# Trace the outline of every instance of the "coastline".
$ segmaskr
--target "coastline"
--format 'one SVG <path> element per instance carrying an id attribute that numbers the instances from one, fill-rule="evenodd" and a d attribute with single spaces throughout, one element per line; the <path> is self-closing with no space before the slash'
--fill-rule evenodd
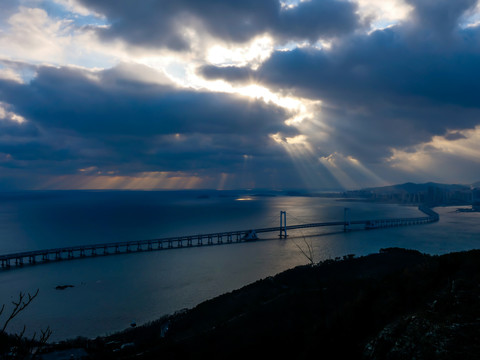
<path id="1" fill-rule="evenodd" d="M 474 248 L 479 248 L 478 243 L 476 247 L 474 242 L 467 242 L 463 243 L 459 241 L 453 242 L 451 238 L 447 239 L 441 236 L 442 234 L 446 234 L 445 228 L 440 224 L 438 225 L 422 227 L 412 227 L 410 232 L 408 230 L 406 237 L 410 238 L 417 237 L 417 232 L 423 234 L 424 243 L 417 244 L 417 241 L 412 241 L 408 242 L 399 240 L 389 235 L 397 234 L 397 232 L 394 233 L 386 231 L 374 232 L 360 232 L 361 237 L 355 235 L 355 237 L 347 236 L 350 242 L 349 246 L 353 249 L 332 254 L 328 255 L 332 258 L 338 257 L 349 252 L 361 255 L 364 255 L 376 252 L 382 247 L 389 246 L 401 246 L 411 248 L 417 248 L 416 246 L 419 245 L 418 249 L 424 252 L 427 252 L 431 254 L 440 254 L 452 251 L 463 250 Z M 126 318 L 121 325 L 116 327 L 116 329 L 121 330 L 129 325 L 134 318 L 140 324 L 144 324 L 148 321 L 152 320 L 161 316 L 164 314 L 172 314 L 177 309 L 188 307 L 192 307 L 197 304 L 182 304 L 179 306 L 160 313 L 145 320 L 136 315 L 132 315 L 132 311 L 136 310 L 132 307 L 124 312 Z M 269 270 L 263 272 L 263 274 L 251 277 L 246 281 L 241 284 L 237 284 L 225 290 L 222 290 L 211 296 L 205 296 L 201 301 L 212 297 L 223 292 L 232 290 L 236 288 L 240 288 L 243 284 L 247 284 L 258 279 L 264 278 L 264 277 L 281 271 L 284 269 L 272 269 L 268 265 Z M 451 219 L 456 224 L 462 226 L 455 226 L 461 229 L 468 228 L 468 226 L 463 226 L 462 219 L 470 217 L 472 221 L 475 220 L 474 224 L 478 224 L 476 216 L 465 214 L 465 216 L 457 214 Z M 93 338 L 99 334 L 111 334 L 115 329 L 102 332 L 90 333 L 83 333 L 71 330 L 68 336 L 62 338 L 67 339 L 78 334 L 89 338 Z M 61 280 L 53 282 L 53 285 L 64 284 L 80 284 L 79 279 L 68 276 L 64 276 Z M 68 290 L 65 293 L 59 294 L 56 290 L 54 299 L 71 298 L 71 294 L 79 293 L 80 287 L 75 287 L 77 288 Z M 137 256 L 142 259 L 148 257 L 152 258 L 152 262 L 164 264 L 164 261 L 157 261 L 160 259 L 164 260 L 160 253 L 151 256 L 146 254 Z M 35 330 L 38 329 L 45 324 L 52 324 L 51 320 L 50 322 L 43 321 L 33 325 L 27 324 L 27 328 Z M 327 238 L 321 239 L 320 244 L 328 245 L 328 241 L 335 242 L 336 238 L 334 235 L 331 239 Z M 64 263 L 59 263 L 54 267 L 59 267 L 63 269 L 70 269 L 70 263 L 67 267 Z M 91 263 L 95 262 L 102 263 L 103 267 L 105 267 L 103 263 L 104 261 L 108 261 L 110 263 L 114 263 L 106 258 L 101 260 L 92 260 Z M 112 306 L 116 306 L 115 297 L 109 298 L 108 303 Z M 252 247 L 245 247 L 242 248 L 248 253 L 258 252 L 258 250 L 250 251 Z M 150 292 L 150 297 L 158 300 L 158 294 Z M 129 256 L 128 260 L 128 264 L 135 264 L 135 257 L 132 257 L 131 262 Z M 39 268 L 41 274 L 48 271 L 50 266 L 47 266 L 44 272 L 44 268 Z M 283 258 L 278 258 L 278 252 L 272 254 L 276 256 L 278 261 L 282 260 L 284 264 Z M 321 254 L 317 260 L 323 260 L 327 258 Z M 49 295 L 42 289 L 42 296 Z M 91 279 L 87 279 L 88 284 L 93 284 Z M 435 245 L 429 246 L 430 243 L 441 244 L 445 245 Z M 63 340 L 58 337 L 52 340 L 58 341 Z M 296 252 L 292 245 L 293 251 L 288 252 L 291 254 Z M 305 259 L 302 261 L 297 262 L 297 264 L 303 264 Z M 459 244 L 454 246 L 448 246 L 454 243 Z M 457 239 L 458 241 L 458 233 L 454 233 Z M 95 294 L 101 295 L 96 289 Z M 447 212 L 453 214 L 452 209 Z M 199 256 L 191 257 L 191 259 L 195 259 Z M 368 247 L 361 244 L 370 244 Z M 221 255 L 225 255 L 225 252 L 220 252 Z M 129 286 L 129 289 L 135 289 L 135 288 Z M 70 312 L 66 312 L 66 316 L 68 316 Z M 120 345 L 129 344 L 127 343 L 121 343 Z M 276 244 L 277 240 L 271 243 Z M 383 205 L 379 208 L 383 210 Z M 443 215 L 442 209 L 439 209 Z M 237 274 L 240 272 L 236 271 L 234 272 Z M 210 253 L 213 249 L 209 249 Z M 263 261 L 263 263 L 271 263 Z M 230 261 L 228 265 L 232 265 Z M 99 275 L 98 279 L 102 279 Z M 190 253 L 186 252 L 187 256 Z M 34 274 L 37 275 L 37 270 Z M 84 266 L 77 266 L 80 268 Z M 83 282 L 83 275 L 81 279 Z M 96 281 L 97 278 L 92 279 Z M 465 225 L 469 225 L 466 222 Z M 467 234 L 466 236 L 472 236 Z M 469 246 L 465 246 L 466 243 Z M 236 253 L 236 254 L 238 258 L 238 253 Z M 284 267 L 286 270 L 288 267 Z M 124 278 L 121 275 L 120 278 Z M 41 302 L 44 299 L 40 299 Z M 439 236 L 437 240 L 437 235 Z M 247 256 L 246 258 L 251 258 Z M 295 266 L 296 264 L 290 266 Z"/>

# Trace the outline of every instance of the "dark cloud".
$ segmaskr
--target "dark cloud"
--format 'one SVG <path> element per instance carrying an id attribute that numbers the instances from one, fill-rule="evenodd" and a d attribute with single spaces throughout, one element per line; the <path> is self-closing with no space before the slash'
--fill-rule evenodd
<path id="1" fill-rule="evenodd" d="M 0 119 L 0 138 L 17 138 L 30 137 L 34 137 L 38 136 L 38 128 L 33 124 L 28 122 L 20 123 L 7 119 Z"/>
<path id="2" fill-rule="evenodd" d="M 41 129 L 42 136 L 35 138 L 33 132 L 24 141 L 8 142 L 0 140 L 0 153 L 10 154 L 18 166 L 27 161 L 53 161 L 57 171 L 76 172 L 80 167 L 95 166 L 104 170 L 117 170 L 121 173 L 145 171 L 196 171 L 210 169 L 227 172 L 243 165 L 246 154 L 258 159 L 258 164 L 269 162 L 275 157 L 284 162 L 283 153 L 270 137 L 270 134 L 281 133 L 288 137 L 297 134 L 295 129 L 283 124 L 290 114 L 273 105 L 232 95 L 194 91 L 176 88 L 173 84 L 157 84 L 141 82 L 132 78 L 125 66 L 95 73 L 71 68 L 39 67 L 35 78 L 28 84 L 21 84 L 0 79 L 0 101 L 10 104 L 11 110 L 27 119 L 26 129 Z M 10 125 L 12 134 L 22 131 L 20 125 Z M 137 72 L 139 78 L 145 69 L 140 67 Z"/>
<path id="3" fill-rule="evenodd" d="M 221 67 L 210 65 L 206 65 L 198 68 L 198 73 L 205 78 L 210 80 L 214 80 L 223 79 L 230 82 L 243 83 L 248 82 L 256 77 L 254 71 L 247 67 L 243 67 L 227 66 Z"/>
<path id="4" fill-rule="evenodd" d="M 406 0 L 414 9 L 413 13 L 411 15 L 411 21 L 416 27 L 425 30 L 423 35 L 430 36 L 447 36 L 457 29 L 460 17 L 467 11 L 473 8 L 479 0 L 457 0 L 453 1 L 447 0 Z"/>
<path id="5" fill-rule="evenodd" d="M 453 141 L 462 139 L 466 139 L 466 136 L 459 132 L 449 132 L 451 133 L 447 133 L 444 137 L 446 140 Z"/>
<path id="6" fill-rule="evenodd" d="M 161 46 L 176 50 L 184 50 L 189 48 L 189 41 L 185 33 L 185 27 L 192 27 L 200 31 L 205 30 L 214 37 L 235 42 L 246 42 L 257 35 L 268 32 L 273 36 L 283 40 L 304 40 L 315 41 L 320 38 L 328 38 L 352 32 L 360 25 L 356 14 L 357 6 L 351 2 L 335 0 L 313 0 L 300 3 L 292 9 L 282 9 L 279 0 L 252 0 L 236 1 L 214 0 L 203 1 L 193 0 L 151 0 L 140 5 L 129 0 L 120 0 L 113 2 L 106 0 L 79 0 L 86 6 L 106 16 L 111 23 L 110 28 L 98 30 L 106 38 L 121 38 L 135 45 L 157 47 Z"/>
<path id="7" fill-rule="evenodd" d="M 55 145 L 33 141 L 26 143 L 6 143 L 4 142 L 0 143 L 0 152 L 11 155 L 14 161 L 12 161 L 12 166 L 18 167 L 21 163 L 29 162 L 28 166 L 31 170 L 36 167 L 35 163 L 45 163 L 45 159 L 49 162 L 55 162 L 75 159 L 77 157 L 70 150 L 65 148 L 61 149 L 56 149 Z M 50 172 L 55 173 L 54 169 L 50 169 Z M 61 170 L 65 172 L 65 169 Z"/>
<path id="8" fill-rule="evenodd" d="M 60 69 L 44 67 L 39 69 L 37 77 L 27 86 L 12 83 L 2 86 L 4 99 L 11 104 L 27 118 L 33 119 L 45 127 L 69 129 L 84 133 L 98 133 L 140 135 L 185 133 L 226 133 L 249 134 L 254 128 L 261 134 L 276 132 L 285 128 L 281 121 L 287 114 L 279 108 L 268 105 L 260 101 L 252 101 L 226 94 L 217 94 L 180 90 L 170 86 L 139 83 L 133 80 L 116 77 L 113 80 L 109 71 L 98 73 L 97 78 L 89 77 L 82 71 L 66 68 Z"/>
<path id="9" fill-rule="evenodd" d="M 333 43 L 331 49 L 302 48 L 289 51 L 278 51 L 256 71 L 255 78 L 271 87 L 309 98 L 322 100 L 321 119 L 331 131 L 328 141 L 319 145 L 332 151 L 342 151 L 368 162 L 376 162 L 389 155 L 392 147 L 402 148 L 430 140 L 433 135 L 443 135 L 449 131 L 472 128 L 480 123 L 480 73 L 477 68 L 480 61 L 480 29 L 476 27 L 459 28 L 460 16 L 474 5 L 476 1 L 425 1 L 411 2 L 416 8 L 414 18 L 392 27 L 366 34 L 356 34 Z M 450 36 L 447 42 L 441 35 L 448 31 Z M 233 69 L 219 69 L 226 72 L 234 73 Z M 216 71 L 209 69 L 207 74 L 211 76 Z M 234 76 L 226 74 L 227 79 Z M 419 31 L 412 31 L 414 27 Z"/>

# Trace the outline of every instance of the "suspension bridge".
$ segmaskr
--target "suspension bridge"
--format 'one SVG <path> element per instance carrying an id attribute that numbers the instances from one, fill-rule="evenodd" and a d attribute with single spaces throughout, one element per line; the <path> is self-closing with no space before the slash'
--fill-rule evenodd
<path id="1" fill-rule="evenodd" d="M 291 230 L 321 227 L 329 227 L 333 226 L 342 227 L 345 232 L 362 225 L 365 229 L 372 229 L 432 223 L 439 220 L 439 215 L 429 208 L 420 205 L 419 210 L 427 216 L 419 217 L 373 219 L 365 220 L 350 220 L 349 208 L 345 208 L 343 221 L 310 223 L 291 225 L 287 225 L 286 218 L 286 211 L 280 211 L 280 225 L 275 227 L 213 233 L 143 240 L 117 242 L 65 247 L 0 255 L 1 269 L 20 267 L 27 264 L 31 265 L 56 261 L 108 255 L 181 248 L 188 247 L 227 244 L 258 240 L 258 234 L 278 232 L 280 238 L 286 238 Z"/>

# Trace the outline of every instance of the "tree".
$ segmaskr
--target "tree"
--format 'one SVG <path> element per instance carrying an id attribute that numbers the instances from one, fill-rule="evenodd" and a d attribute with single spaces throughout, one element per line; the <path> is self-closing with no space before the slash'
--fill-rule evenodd
<path id="1" fill-rule="evenodd" d="M 305 249 L 296 242 L 293 239 L 293 241 L 296 246 L 300 251 L 305 258 L 309 261 L 309 265 L 313 266 L 315 263 L 315 255 L 313 247 L 311 240 L 309 244 L 306 239 L 304 235 L 303 237 L 303 241 Z"/>
<path id="2" fill-rule="evenodd" d="M 52 333 L 50 326 L 41 331 L 37 339 L 37 332 L 34 332 L 31 338 L 25 337 L 26 326 L 24 326 L 22 331 L 17 334 L 8 334 L 6 330 L 10 322 L 20 313 L 27 308 L 38 295 L 40 289 L 38 289 L 33 295 L 29 293 L 20 292 L 18 296 L 18 300 L 12 302 L 13 307 L 9 314 L 3 322 L 3 326 L 0 321 L 0 357 L 7 359 L 25 359 L 27 358 L 34 359 L 41 347 L 45 345 Z M 6 310 L 5 304 L 3 304 L 0 309 L 0 318 Z"/>

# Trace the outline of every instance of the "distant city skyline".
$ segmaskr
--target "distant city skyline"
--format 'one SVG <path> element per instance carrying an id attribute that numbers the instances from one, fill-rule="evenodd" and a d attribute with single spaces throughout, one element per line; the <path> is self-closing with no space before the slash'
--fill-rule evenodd
<path id="1" fill-rule="evenodd" d="M 134 2 L 127 0 L 5 0 L 0 3 L 0 191 L 60 189 L 234 189 L 257 188 L 284 189 L 355 189 L 408 182 L 433 182 L 469 185 L 480 180 L 480 39 L 480 6 L 477 0 L 370 0 L 200 1 L 193 0 Z"/>

